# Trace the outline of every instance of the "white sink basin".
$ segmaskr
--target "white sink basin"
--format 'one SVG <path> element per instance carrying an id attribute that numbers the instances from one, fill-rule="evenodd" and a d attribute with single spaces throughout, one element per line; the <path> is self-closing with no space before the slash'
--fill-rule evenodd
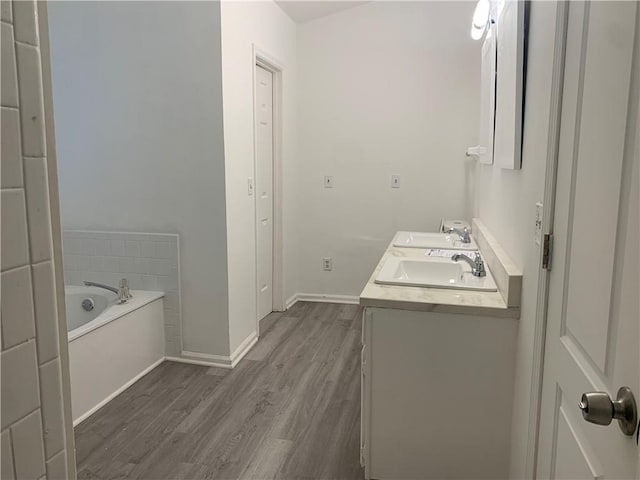
<path id="1" fill-rule="evenodd" d="M 497 287 L 488 269 L 485 277 L 476 277 L 471 274 L 471 268 L 467 263 L 455 262 L 446 258 L 412 259 L 397 257 L 392 257 L 387 259 L 374 281 L 379 284 L 455 289 L 478 291 L 497 291 Z"/>
<path id="2" fill-rule="evenodd" d="M 393 243 L 393 247 L 420 248 L 434 248 L 460 250 L 477 250 L 478 248 L 473 238 L 470 243 L 463 243 L 457 234 L 435 233 L 411 232 L 399 231 L 394 238 Z"/>

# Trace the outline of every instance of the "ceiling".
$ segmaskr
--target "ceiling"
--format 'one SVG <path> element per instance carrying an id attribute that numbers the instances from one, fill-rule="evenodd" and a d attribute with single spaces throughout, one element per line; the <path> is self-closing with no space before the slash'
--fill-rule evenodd
<path id="1" fill-rule="evenodd" d="M 276 2 L 285 13 L 297 23 L 301 23 L 329 15 L 347 9 L 366 3 L 366 1 L 319 0 L 276 0 Z"/>

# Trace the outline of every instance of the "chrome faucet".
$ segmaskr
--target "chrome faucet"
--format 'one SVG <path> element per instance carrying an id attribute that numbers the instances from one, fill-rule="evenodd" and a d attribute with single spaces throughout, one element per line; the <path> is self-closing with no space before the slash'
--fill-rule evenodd
<path id="1" fill-rule="evenodd" d="M 110 286 L 94 282 L 86 281 L 83 282 L 85 286 L 91 286 L 108 290 L 114 293 L 118 296 L 118 303 L 125 303 L 128 299 L 132 298 L 132 294 L 130 292 L 127 278 L 124 278 L 120 280 L 118 289 Z"/>
<path id="2" fill-rule="evenodd" d="M 460 238 L 462 243 L 470 243 L 471 241 L 469 231 L 467 227 L 465 227 L 462 229 L 451 227 L 444 232 L 447 233 L 456 233 Z"/>
<path id="3" fill-rule="evenodd" d="M 459 253 L 455 254 L 451 257 L 452 261 L 456 262 L 462 260 L 468 263 L 471 267 L 471 271 L 472 275 L 478 277 L 482 277 L 486 276 L 486 272 L 485 268 L 484 263 L 481 257 L 480 252 L 475 252 L 475 259 L 471 260 L 467 255 Z"/>

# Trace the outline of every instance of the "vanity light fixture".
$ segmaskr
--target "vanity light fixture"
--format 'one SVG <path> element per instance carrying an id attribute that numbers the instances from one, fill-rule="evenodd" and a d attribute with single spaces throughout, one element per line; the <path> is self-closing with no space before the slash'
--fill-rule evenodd
<path id="1" fill-rule="evenodd" d="M 478 0 L 474 12 L 471 30 L 471 37 L 475 40 L 481 40 L 488 28 L 490 20 L 490 16 L 491 4 L 489 0 Z"/>

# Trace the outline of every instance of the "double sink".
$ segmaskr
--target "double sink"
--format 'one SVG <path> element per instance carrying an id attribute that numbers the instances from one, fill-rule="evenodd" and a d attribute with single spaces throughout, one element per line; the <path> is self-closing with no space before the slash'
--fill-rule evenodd
<path id="1" fill-rule="evenodd" d="M 374 280 L 378 284 L 480 291 L 497 292 L 497 287 L 491 274 L 487 268 L 485 276 L 473 276 L 471 264 L 461 260 L 454 261 L 451 257 L 455 254 L 467 255 L 471 260 L 475 259 L 478 247 L 472 238 L 469 243 L 464 243 L 459 235 L 442 233 L 398 232 L 394 238 L 392 245 L 397 248 L 423 249 L 424 253 L 405 257 L 391 256 L 387 259 Z"/>

